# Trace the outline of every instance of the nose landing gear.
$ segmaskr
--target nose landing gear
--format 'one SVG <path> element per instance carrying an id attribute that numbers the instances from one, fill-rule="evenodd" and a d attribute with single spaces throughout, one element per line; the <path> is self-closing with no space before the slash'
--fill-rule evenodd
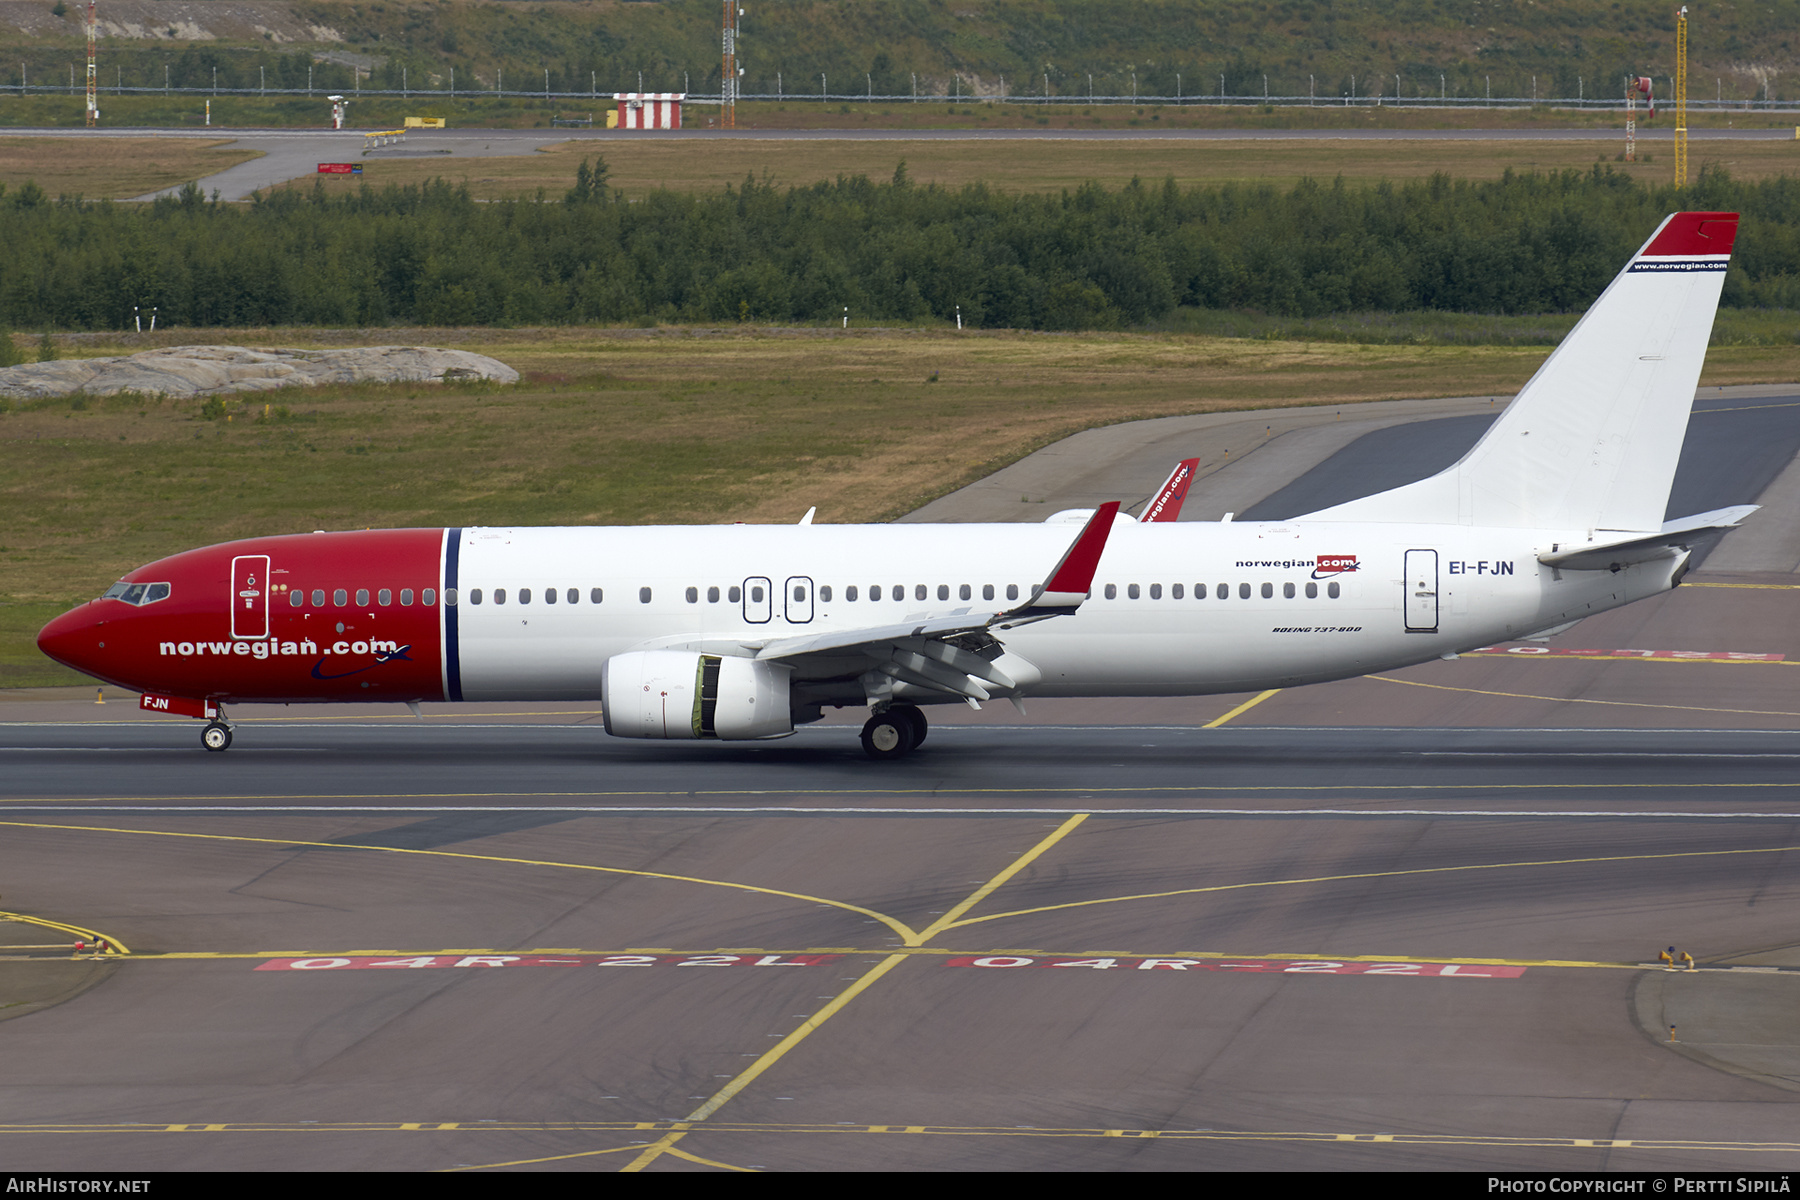
<path id="1" fill-rule="evenodd" d="M 225 751 L 232 743 L 232 728 L 221 719 L 216 719 L 208 722 L 201 732 L 201 743 L 205 749 L 212 752 Z"/>

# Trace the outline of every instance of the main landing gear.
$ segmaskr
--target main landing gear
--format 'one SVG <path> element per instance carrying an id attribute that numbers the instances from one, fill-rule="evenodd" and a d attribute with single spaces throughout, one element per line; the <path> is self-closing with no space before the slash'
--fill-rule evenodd
<path id="1" fill-rule="evenodd" d="M 925 741 L 928 730 L 928 722 L 922 710 L 913 704 L 890 705 L 886 710 L 875 713 L 864 726 L 861 735 L 862 744 L 868 756 L 877 760 L 893 760 L 905 757 Z"/>
<path id="2" fill-rule="evenodd" d="M 206 724 L 201 735 L 201 743 L 207 751 L 218 752 L 226 750 L 232 744 L 232 731 L 230 726 L 221 719 L 214 719 Z"/>

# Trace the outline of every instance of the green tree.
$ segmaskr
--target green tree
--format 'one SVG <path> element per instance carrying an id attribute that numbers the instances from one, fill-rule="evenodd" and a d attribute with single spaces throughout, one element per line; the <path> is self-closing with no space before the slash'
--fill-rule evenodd
<path id="1" fill-rule="evenodd" d="M 591 169 L 585 157 L 577 170 L 575 186 L 565 195 L 565 204 L 571 206 L 599 202 L 606 198 L 608 191 L 607 179 L 610 169 L 602 155 Z"/>
<path id="2" fill-rule="evenodd" d="M 59 356 L 57 347 L 53 339 L 50 331 L 46 328 L 39 341 L 37 351 L 37 362 L 48 362 L 56 360 Z"/>
<path id="3" fill-rule="evenodd" d="M 13 338 L 11 331 L 0 325 L 0 368 L 20 365 L 24 360 Z"/>

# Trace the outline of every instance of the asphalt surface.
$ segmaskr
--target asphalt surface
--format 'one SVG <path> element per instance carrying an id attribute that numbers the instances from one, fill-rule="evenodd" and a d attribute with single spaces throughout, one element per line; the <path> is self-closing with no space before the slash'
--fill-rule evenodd
<path id="1" fill-rule="evenodd" d="M 895 765 L 863 760 L 850 713 L 769 745 L 660 745 L 607 739 L 593 705 L 428 706 L 424 722 L 381 708 L 242 708 L 232 751 L 204 754 L 193 726 L 63 689 L 0 699 L 0 907 L 38 923 L 0 922 L 1 1093 L 0 1154 L 12 1169 L 858 1169 L 1771 1171 L 1800 1169 L 1800 953 L 1791 918 L 1800 895 L 1799 585 L 1780 534 L 1800 515 L 1793 389 L 1740 389 L 1702 399 L 1672 508 L 1767 503 L 1689 584 L 1560 635 L 1367 678 L 1253 697 L 1033 702 L 1028 723 L 1006 708 L 936 710 L 927 746 Z M 1206 503 L 1296 505 L 1455 457 L 1499 400 L 1359 408 L 1357 422 L 1310 410 L 1179 430 L 1210 435 Z M 1037 510 L 1154 474 L 1192 450 L 1151 423 L 1080 443 L 1095 461 L 1074 474 L 1068 445 L 1018 467 L 1045 484 Z M 125 955 L 29 948 L 100 934 Z M 1694 955 L 1697 971 L 1668 973 L 1653 963 L 1665 946 Z M 964 514 L 996 501 L 978 488 L 948 506 Z"/>
<path id="2" fill-rule="evenodd" d="M 1672 519 L 1755 501 L 1800 452 L 1800 393 L 1749 396 L 1725 395 L 1722 389 L 1713 390 L 1696 400 L 1665 519 Z M 1497 416 L 1494 412 L 1394 426 L 1366 434 L 1333 455 L 1325 464 L 1237 514 L 1246 520 L 1283 520 L 1425 478 L 1455 463 L 1481 436 Z"/>

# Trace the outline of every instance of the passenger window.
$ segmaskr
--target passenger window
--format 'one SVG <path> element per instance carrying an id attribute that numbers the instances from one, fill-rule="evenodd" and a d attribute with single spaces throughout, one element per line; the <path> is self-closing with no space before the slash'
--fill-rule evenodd
<path id="1" fill-rule="evenodd" d="M 289 601 L 291 606 L 297 608 L 303 606 L 305 597 L 303 590 L 293 590 L 289 592 Z"/>
<path id="2" fill-rule="evenodd" d="M 818 597 L 821 602 L 830 602 L 832 599 L 832 589 L 829 585 L 821 586 L 818 590 Z"/>
<path id="3" fill-rule="evenodd" d="M 476 605 L 480 605 L 483 601 L 482 590 L 478 588 L 470 589 L 469 599 L 471 604 Z"/>
<path id="4" fill-rule="evenodd" d="M 325 603 L 325 592 L 321 589 L 315 589 L 311 594 L 311 604 L 315 607 L 323 607 Z"/>
<path id="5" fill-rule="evenodd" d="M 378 604 L 383 607 L 392 605 L 392 590 L 383 588 L 378 592 Z"/>
<path id="6" fill-rule="evenodd" d="M 566 590 L 565 600 L 569 604 L 574 604 L 578 603 L 579 597 L 579 589 L 571 587 Z"/>
<path id="7" fill-rule="evenodd" d="M 921 584 L 915 585 L 915 599 L 918 601 L 925 601 L 928 597 L 928 590 L 927 585 Z"/>
<path id="8" fill-rule="evenodd" d="M 741 588 L 737 586 L 730 586 L 727 592 L 727 599 L 734 604 L 740 602 L 742 595 Z"/>
<path id="9" fill-rule="evenodd" d="M 1006 588 L 1006 598 L 1010 601 L 1016 601 L 1018 598 L 1018 585 L 1014 584 L 1008 584 Z"/>
<path id="10" fill-rule="evenodd" d="M 995 589 L 993 584 L 984 584 L 982 590 L 982 597 L 984 601 L 991 601 L 995 599 Z"/>
<path id="11" fill-rule="evenodd" d="M 880 601 L 882 598 L 882 589 L 881 585 L 871 585 L 869 589 L 869 599 L 872 601 Z"/>
<path id="12" fill-rule="evenodd" d="M 1184 585 L 1178 583 L 1171 586 L 1171 598 L 1177 600 L 1184 599 Z"/>
<path id="13" fill-rule="evenodd" d="M 707 591 L 707 597 L 708 603 L 717 603 L 720 599 L 720 589 L 716 586 L 710 586 Z"/>
<path id="14" fill-rule="evenodd" d="M 764 589 L 760 586 L 753 586 L 750 593 L 752 602 L 759 604 L 764 600 Z"/>
<path id="15" fill-rule="evenodd" d="M 400 593 L 400 602 L 401 606 L 412 606 L 414 599 L 414 594 L 412 589 L 408 588 L 403 588 Z"/>
<path id="16" fill-rule="evenodd" d="M 686 602 L 693 604 L 698 602 L 699 597 L 698 588 L 691 586 L 686 588 L 685 593 Z"/>
<path id="17" fill-rule="evenodd" d="M 367 588 L 362 589 L 358 589 L 356 593 L 356 603 L 358 607 L 367 607 L 369 603 L 369 598 L 370 594 Z"/>
<path id="18" fill-rule="evenodd" d="M 1273 584 L 1266 582 L 1261 585 L 1260 590 L 1261 597 L 1265 599 L 1273 598 Z"/>
<path id="19" fill-rule="evenodd" d="M 544 589 L 544 602 L 548 604 L 556 604 L 558 597 L 556 588 L 553 587 Z"/>
<path id="20" fill-rule="evenodd" d="M 1335 581 L 1328 584 L 1328 597 L 1334 599 L 1340 597 L 1340 584 Z"/>
<path id="21" fill-rule="evenodd" d="M 1247 600 L 1251 597 L 1251 586 L 1248 582 L 1239 584 L 1239 598 Z"/>
<path id="22" fill-rule="evenodd" d="M 532 589 L 526 588 L 521 588 L 518 592 L 518 603 L 523 605 L 531 602 Z"/>
<path id="23" fill-rule="evenodd" d="M 1162 584 L 1151 584 L 1149 590 L 1149 597 L 1154 600 L 1162 598 Z"/>
<path id="24" fill-rule="evenodd" d="M 639 594 L 640 603 L 647 604 L 651 602 L 652 596 L 652 589 L 649 587 L 640 587 Z"/>
<path id="25" fill-rule="evenodd" d="M 965 583 L 959 586 L 959 599 L 966 601 L 972 599 L 972 590 L 970 585 Z"/>
<path id="26" fill-rule="evenodd" d="M 1133 583 L 1128 586 L 1128 597 L 1133 600 L 1140 599 L 1140 590 L 1138 584 Z"/>
<path id="27" fill-rule="evenodd" d="M 1219 583 L 1215 588 L 1214 593 L 1215 597 L 1222 600 L 1228 599 L 1230 594 L 1229 585 L 1224 583 Z"/>
<path id="28" fill-rule="evenodd" d="M 590 590 L 590 603 L 599 604 L 603 602 L 603 588 L 595 587 Z"/>
<path id="29" fill-rule="evenodd" d="M 856 585 L 849 585 L 846 589 L 846 599 L 850 602 L 855 602 L 858 597 L 858 589 Z"/>
<path id="30" fill-rule="evenodd" d="M 1115 584 L 1110 583 L 1105 586 L 1104 593 L 1104 598 L 1108 600 L 1113 600 L 1117 598 L 1117 588 Z"/>
<path id="31" fill-rule="evenodd" d="M 1318 594 L 1318 586 L 1316 582 L 1308 582 L 1305 587 L 1305 594 L 1308 599 L 1317 598 Z"/>
<path id="32" fill-rule="evenodd" d="M 427 588 L 422 591 L 422 603 L 427 606 L 435 605 L 436 597 L 435 589 Z M 447 606 L 455 606 L 457 602 L 457 594 L 455 589 L 447 589 L 445 593 L 445 602 Z"/>
<path id="33" fill-rule="evenodd" d="M 948 585 L 939 584 L 937 588 L 937 599 L 940 601 L 947 601 L 950 595 Z"/>
<path id="34" fill-rule="evenodd" d="M 497 605 L 503 605 L 506 601 L 506 591 L 502 588 L 496 588 L 493 592 L 493 603 Z"/>
<path id="35" fill-rule="evenodd" d="M 333 600 L 335 605 L 341 607 L 346 605 L 348 601 L 348 594 L 346 589 L 334 589 Z"/>
<path id="36" fill-rule="evenodd" d="M 1208 598 L 1208 587 L 1203 583 L 1199 583 L 1195 585 L 1194 594 L 1194 599 L 1199 600 Z"/>
<path id="37" fill-rule="evenodd" d="M 1284 584 L 1283 589 L 1284 598 L 1291 599 L 1295 598 L 1296 593 L 1296 589 L 1294 584 L 1290 582 Z"/>
<path id="38" fill-rule="evenodd" d="M 793 594 L 793 600 L 796 602 L 804 602 L 806 599 L 806 589 L 802 586 L 797 585 L 794 589 Z"/>

